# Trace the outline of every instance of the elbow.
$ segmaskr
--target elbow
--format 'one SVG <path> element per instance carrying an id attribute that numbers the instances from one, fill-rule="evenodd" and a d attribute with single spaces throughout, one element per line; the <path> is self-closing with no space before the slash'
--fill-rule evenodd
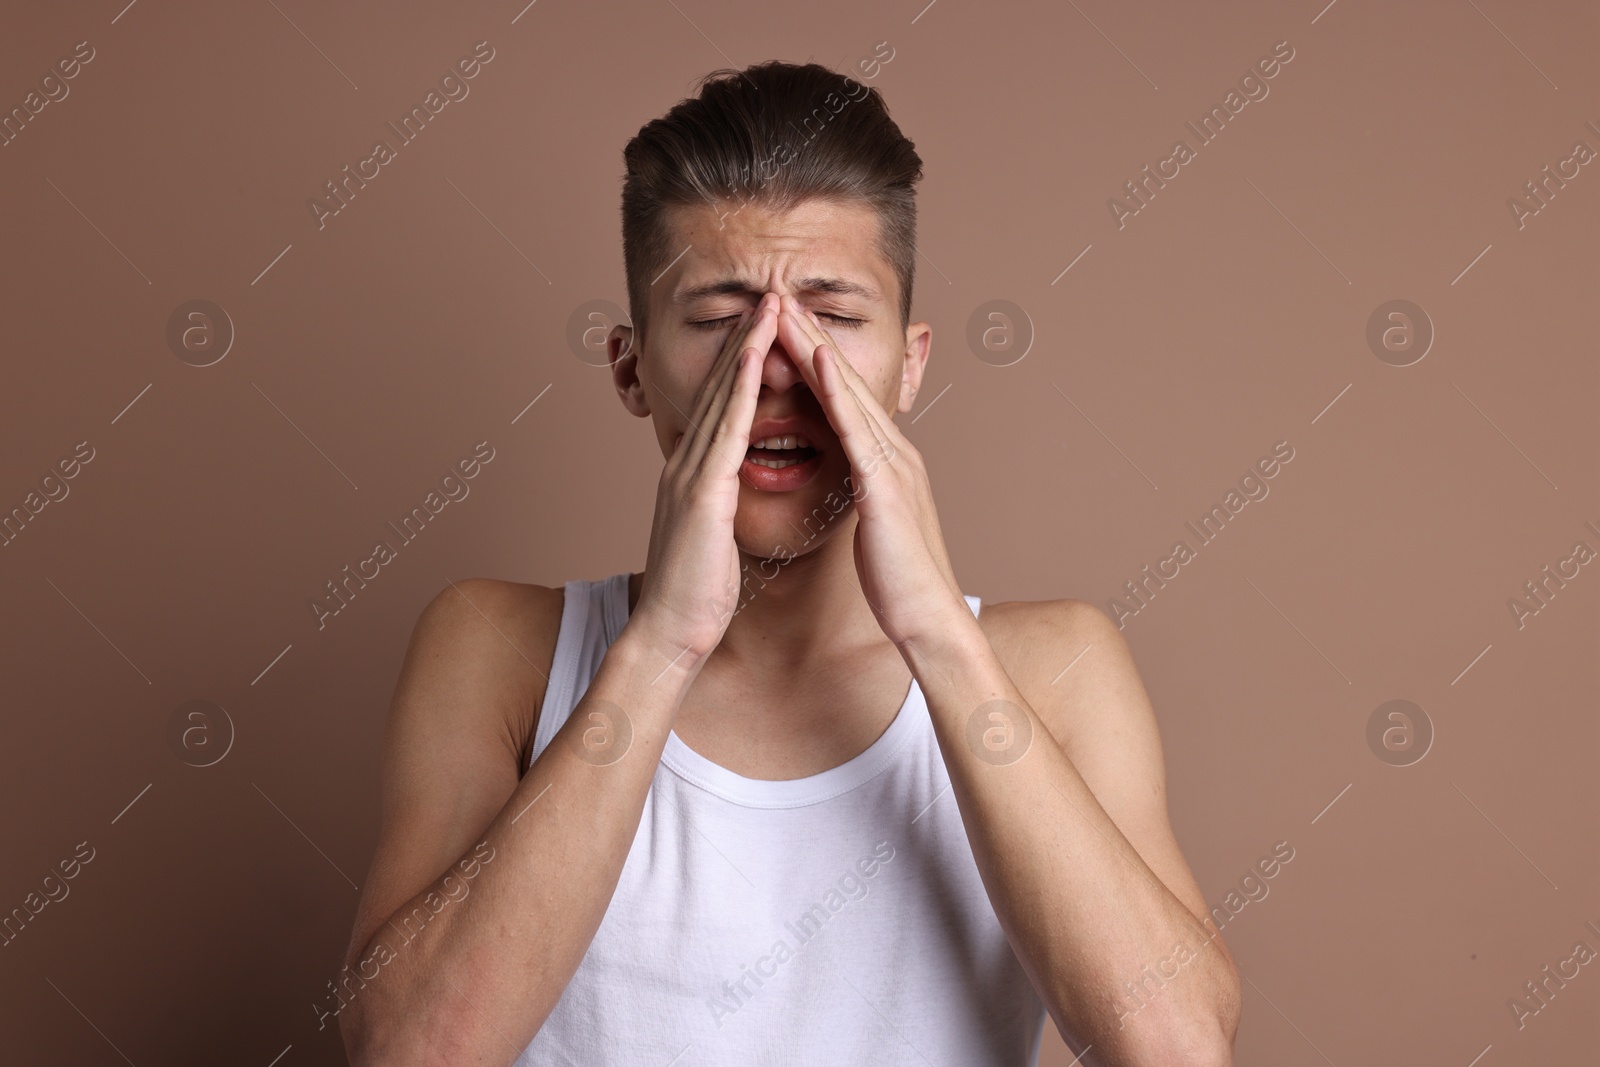
<path id="1" fill-rule="evenodd" d="M 359 1012 L 353 1004 L 340 1013 L 339 1027 L 349 1064 L 353 1067 L 443 1067 L 447 1060 L 426 1054 L 423 1041 L 417 1040 L 416 1035 L 400 1033 L 400 1028 L 373 1017 L 373 1012 Z"/>
<path id="2" fill-rule="evenodd" d="M 493 1062 L 484 1055 L 495 1046 L 474 1044 L 474 1039 L 482 1037 L 473 1021 L 435 1008 L 429 1011 L 425 1022 L 390 1005 L 369 1005 L 365 1011 L 354 1011 L 352 1004 L 340 1015 L 340 1030 L 350 1067 L 452 1067 L 467 1062 Z"/>
<path id="3" fill-rule="evenodd" d="M 338 1026 L 350 1067 L 370 1067 L 382 1063 L 402 1064 L 411 1062 L 396 1054 L 395 1041 L 389 1039 L 368 1019 L 363 1017 L 352 1004 L 339 1013 Z"/>
<path id="4" fill-rule="evenodd" d="M 1134 1067 L 1234 1067 L 1234 1044 L 1240 1013 L 1241 996 L 1238 979 L 1230 969 L 1229 980 L 1223 983 L 1217 994 L 1203 1010 L 1198 1008 L 1169 1016 L 1144 1031 L 1142 1041 L 1128 1050 L 1129 1054 L 1123 1062 Z"/>
<path id="5" fill-rule="evenodd" d="M 1218 984 L 1217 993 L 1208 1012 L 1191 1023 L 1184 1031 L 1179 1055 L 1175 1059 L 1161 1061 L 1180 1064 L 1184 1067 L 1234 1067 L 1234 1045 L 1242 1004 L 1242 987 L 1238 973 L 1231 962 Z"/>
<path id="6" fill-rule="evenodd" d="M 1234 1067 L 1234 1045 L 1242 1002 L 1242 988 L 1236 971 L 1230 966 L 1211 1010 L 1184 1029 L 1176 1057 L 1159 1061 L 1190 1067 Z"/>
<path id="7" fill-rule="evenodd" d="M 1196 1025 L 1184 1031 L 1171 1030 L 1157 1043 L 1137 1050 L 1123 1062 L 1141 1067 L 1234 1067 L 1233 1038 L 1218 1025 Z"/>
<path id="8" fill-rule="evenodd" d="M 1233 1040 L 1219 1030 L 1214 1029 L 1191 1041 L 1184 1055 L 1171 1062 L 1187 1067 L 1234 1067 Z"/>

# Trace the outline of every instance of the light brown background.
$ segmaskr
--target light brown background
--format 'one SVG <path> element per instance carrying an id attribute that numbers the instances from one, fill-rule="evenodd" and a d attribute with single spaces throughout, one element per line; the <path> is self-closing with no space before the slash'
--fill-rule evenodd
<path id="1" fill-rule="evenodd" d="M 1599 149 L 1598 9 L 1579 2 L 1008 4 L 503 3 L 322 5 L 296 0 L 228 5 L 115 1 L 10 8 L 0 40 L 0 102 L 9 109 L 80 39 L 97 55 L 0 157 L 4 218 L 0 505 L 9 510 L 84 439 L 96 456 L 0 555 L 5 621 L 0 910 L 10 910 L 83 840 L 97 856 L 0 956 L 0 1028 L 12 1063 L 343 1063 L 339 1039 L 311 1009 L 336 971 L 376 832 L 378 742 L 412 621 L 447 580 L 491 575 L 552 585 L 642 566 L 660 457 L 651 435 L 564 341 L 569 314 L 589 299 L 625 302 L 617 215 L 622 144 L 712 68 L 784 57 L 848 69 L 886 40 L 895 56 L 873 81 L 925 159 L 915 313 L 936 331 L 928 385 L 907 434 L 927 456 L 962 587 L 990 601 L 1075 596 L 1103 605 L 1281 439 L 1296 458 L 1126 629 L 1161 720 L 1176 834 L 1212 904 L 1281 839 L 1297 856 L 1224 931 L 1246 977 L 1241 1065 L 1594 1063 L 1600 970 L 1590 965 L 1520 1031 L 1506 1002 L 1600 921 L 1594 790 L 1600 565 L 1590 564 L 1519 631 L 1506 602 L 1580 539 L 1599 549 L 1593 320 L 1600 164 L 1590 164 L 1520 230 L 1505 202 L 1580 139 Z M 482 439 L 498 450 L 470 490 L 319 633 L 306 603 Z M 320 232 L 306 204 L 481 39 L 497 52 L 470 88 Z M 1282 39 L 1296 56 L 1197 159 L 1120 231 L 1106 203 Z M 238 332 L 227 358 L 196 369 L 167 348 L 168 315 L 194 297 L 222 304 Z M 1025 359 L 1004 369 L 980 361 L 964 342 L 969 315 L 996 297 L 1025 308 L 1037 335 Z M 1364 339 L 1373 309 L 1397 297 L 1422 306 L 1438 334 L 1425 359 L 1405 368 L 1379 361 Z M 1391 767 L 1367 748 L 1367 717 L 1393 697 L 1419 703 L 1437 734 L 1421 763 Z M 237 737 L 215 766 L 185 766 L 166 741 L 173 709 L 197 697 L 225 707 Z M 1070 1060 L 1050 1027 L 1044 1065 Z"/>

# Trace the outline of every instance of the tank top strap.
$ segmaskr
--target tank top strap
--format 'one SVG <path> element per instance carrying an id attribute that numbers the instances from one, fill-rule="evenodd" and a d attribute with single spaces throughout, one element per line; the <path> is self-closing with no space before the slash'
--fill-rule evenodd
<path id="1" fill-rule="evenodd" d="M 530 766 L 558 732 L 584 694 L 597 671 L 606 651 L 615 640 L 626 620 L 629 571 L 599 580 L 575 579 L 567 581 L 563 588 L 563 608 L 549 676 L 536 727 Z"/>

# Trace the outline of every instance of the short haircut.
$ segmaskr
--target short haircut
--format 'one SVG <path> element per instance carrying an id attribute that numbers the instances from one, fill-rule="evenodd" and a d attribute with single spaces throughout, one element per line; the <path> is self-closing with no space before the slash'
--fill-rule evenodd
<path id="1" fill-rule="evenodd" d="M 729 215 L 748 203 L 783 212 L 811 199 L 867 204 L 876 209 L 879 221 L 876 249 L 898 278 L 901 330 L 909 324 L 916 249 L 915 183 L 922 177 L 922 159 L 891 117 L 879 91 L 816 63 L 799 65 L 773 60 L 740 70 L 718 69 L 700 79 L 698 96 L 682 100 L 663 116 L 645 124 L 623 150 L 626 167 L 621 204 L 625 270 L 636 346 L 644 334 L 652 282 L 683 250 L 672 246 L 666 218 L 668 206 L 705 203 Z"/>

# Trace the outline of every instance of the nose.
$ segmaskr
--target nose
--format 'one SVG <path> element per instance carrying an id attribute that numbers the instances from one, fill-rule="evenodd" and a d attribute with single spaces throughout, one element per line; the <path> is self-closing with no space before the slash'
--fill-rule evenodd
<path id="1" fill-rule="evenodd" d="M 761 377 L 761 386 L 775 394 L 783 394 L 797 385 L 805 388 L 805 382 L 781 335 L 775 336 L 765 357 Z M 779 300 L 772 291 L 763 296 L 763 303 L 779 304 Z"/>
<path id="2" fill-rule="evenodd" d="M 804 385 L 804 379 L 788 352 L 781 339 L 775 338 L 766 355 L 761 375 L 761 383 L 763 387 L 779 394 L 786 392 L 798 384 Z"/>

